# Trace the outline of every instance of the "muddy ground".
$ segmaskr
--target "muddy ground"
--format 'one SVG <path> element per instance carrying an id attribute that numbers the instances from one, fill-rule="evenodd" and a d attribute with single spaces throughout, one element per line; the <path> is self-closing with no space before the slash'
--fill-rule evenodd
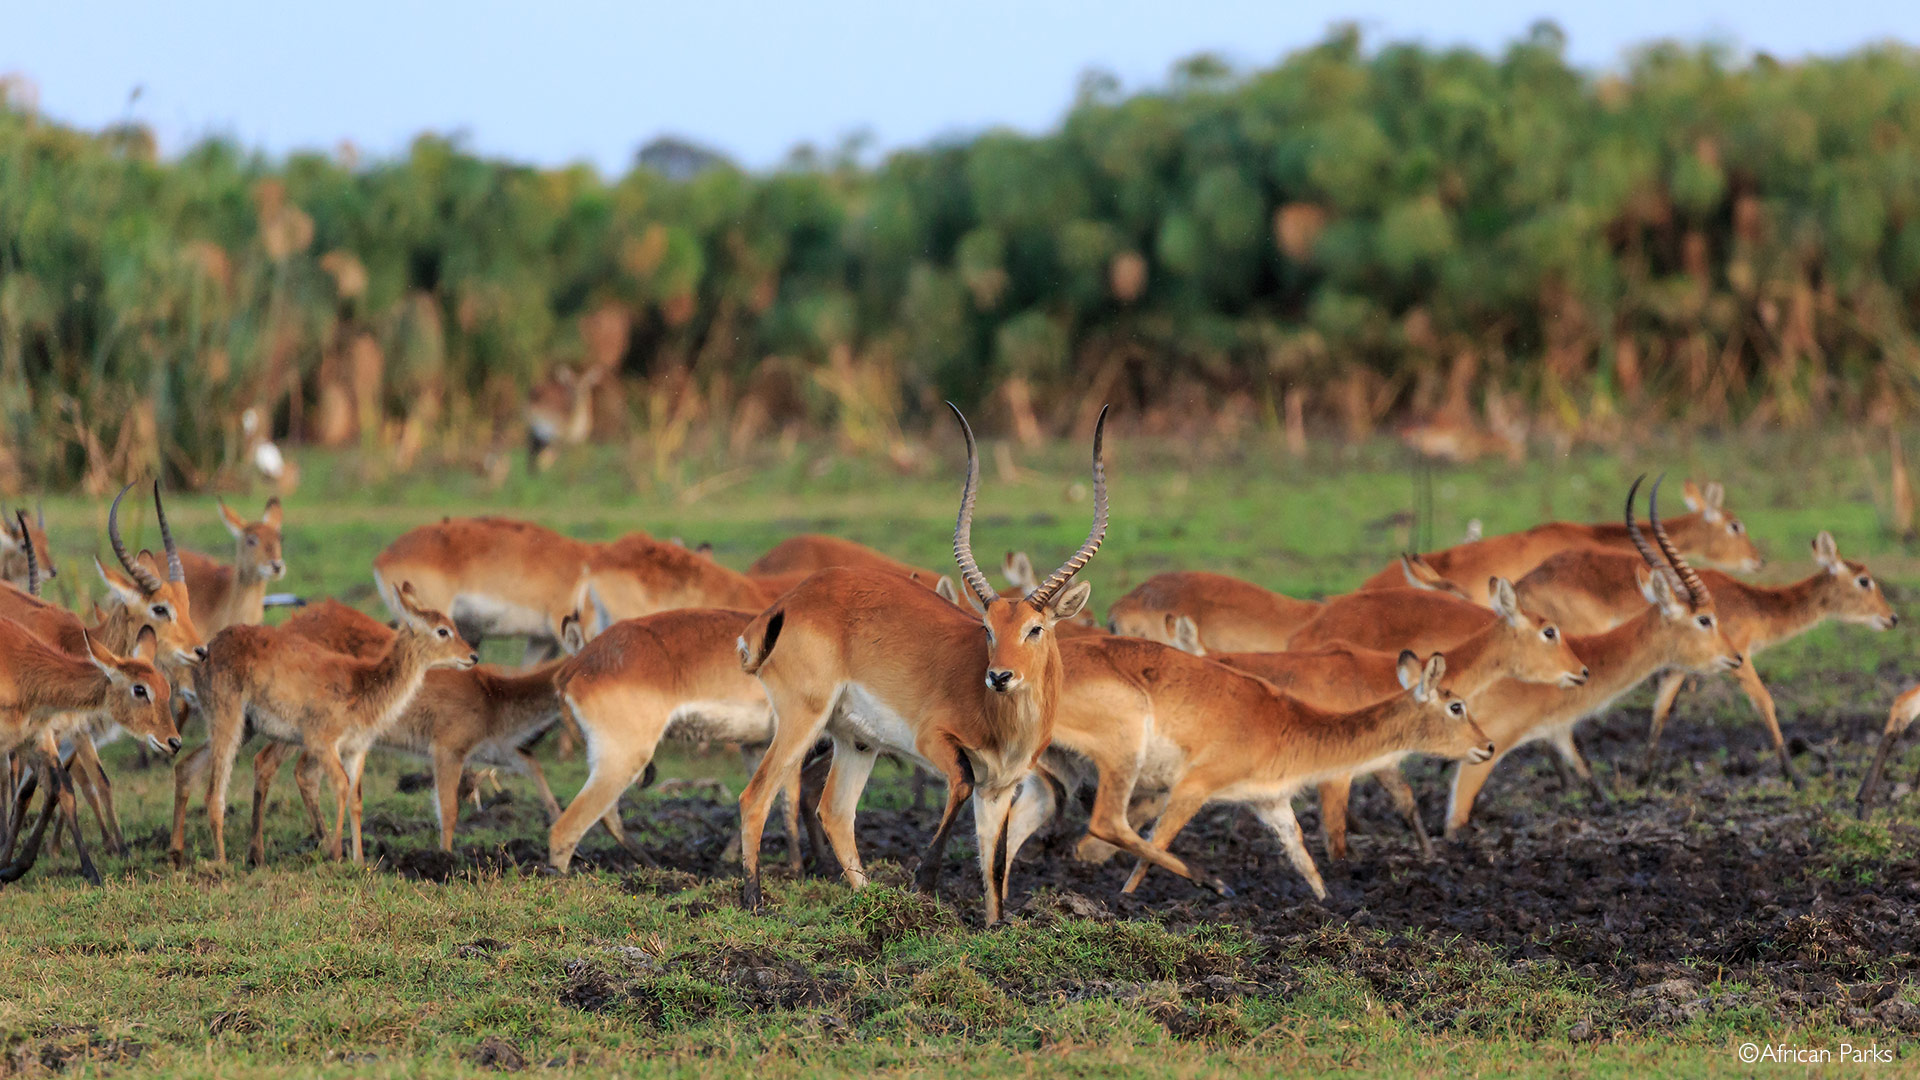
<path id="1" fill-rule="evenodd" d="M 1236 985 L 1284 990 L 1292 964 L 1331 961 L 1361 976 L 1415 1021 L 1445 1027 L 1459 1016 L 1425 976 L 1408 972 L 1462 949 L 1518 968 L 1548 960 L 1617 994 L 1611 1024 L 1679 1025 L 1704 1010 L 1747 1007 L 1784 1020 L 1820 1014 L 1866 1032 L 1920 1031 L 1920 1011 L 1899 996 L 1914 977 L 1920 928 L 1920 829 L 1887 821 L 1886 804 L 1912 800 L 1912 755 L 1894 758 L 1876 829 L 1854 829 L 1851 796 L 1877 741 L 1886 695 L 1863 677 L 1858 708 L 1785 725 L 1796 764 L 1821 797 L 1796 796 L 1776 774 L 1764 731 L 1727 688 L 1692 688 L 1666 735 L 1661 771 L 1650 789 L 1637 783 L 1647 712 L 1639 703 L 1582 726 L 1580 742 L 1616 797 L 1602 806 L 1563 786 L 1544 746 L 1524 747 L 1504 763 L 1481 796 L 1472 830 L 1460 841 L 1439 840 L 1446 776 L 1437 762 L 1411 764 L 1438 856 L 1424 862 L 1381 789 L 1367 782 L 1355 787 L 1353 857 L 1330 865 L 1321 852 L 1312 800 L 1302 800 L 1300 817 L 1332 895 L 1318 903 L 1254 816 L 1227 806 L 1206 809 L 1181 835 L 1175 848 L 1222 877 L 1237 895 L 1223 898 L 1159 871 L 1150 872 L 1137 895 L 1119 896 L 1131 860 L 1091 866 L 1071 857 L 1085 814 L 1075 807 L 1064 827 L 1029 844 L 1015 870 L 1012 903 L 1016 915 L 1159 921 L 1174 929 L 1224 921 L 1246 929 L 1273 960 L 1266 967 L 1235 973 Z M 624 816 L 660 867 L 679 874 L 635 874 L 628 887 L 653 892 L 739 871 L 721 857 L 737 823 L 736 805 L 715 791 L 629 796 Z M 523 833 L 525 840 L 445 854 L 389 840 L 395 832 L 426 833 L 427 822 L 370 817 L 371 853 L 400 874 L 440 881 L 507 864 L 536 870 L 544 863 L 544 822 L 535 803 L 507 792 L 493 797 L 476 817 Z M 863 857 L 876 880 L 904 885 L 934 821 L 940 790 L 935 783 L 923 809 L 863 809 L 858 824 Z M 971 842 L 962 838 L 948 852 L 941 897 L 962 922 L 978 922 L 980 890 Z M 637 870 L 635 860 L 597 832 L 581 848 L 581 866 L 620 873 Z M 785 838 L 770 825 L 766 864 L 779 877 Z M 910 804 L 904 780 L 876 781 L 900 788 L 880 803 Z M 1738 720 L 1705 721 L 1709 708 Z M 711 905 L 687 902 L 689 916 Z"/>

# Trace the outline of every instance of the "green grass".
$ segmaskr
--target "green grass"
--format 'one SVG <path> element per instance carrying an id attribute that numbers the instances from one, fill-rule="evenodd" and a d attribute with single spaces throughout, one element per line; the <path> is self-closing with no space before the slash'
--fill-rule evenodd
<path id="1" fill-rule="evenodd" d="M 1042 893 L 1009 926 L 980 932 L 971 913 L 903 891 L 905 870 L 879 862 L 870 890 L 776 877 L 766 912 L 749 916 L 733 902 L 738 883 L 655 870 L 552 878 L 473 866 L 446 885 L 320 862 L 309 848 L 288 783 L 272 803 L 269 868 L 171 871 L 161 855 L 172 802 L 169 771 L 135 767 L 130 746 L 107 750 L 133 856 L 102 861 L 107 887 L 85 887 L 65 852 L 0 897 L 0 1073 L 59 1067 L 74 1075 L 472 1075 L 489 1038 L 507 1044 L 531 1066 L 610 1074 L 1200 1076 L 1363 1069 L 1394 1074 L 1704 1075 L 1740 1069 L 1733 1048 L 1746 1041 L 1867 1042 L 1830 1009 L 1784 1025 L 1760 1001 L 1774 991 L 1701 973 L 1703 1006 L 1682 1022 L 1644 1024 L 1613 989 L 1569 961 L 1518 959 L 1464 938 L 1380 932 L 1339 919 L 1290 939 L 1258 939 L 1231 923 L 1087 917 Z M 689 467 L 676 482 L 640 482 L 611 454 L 582 454 L 538 479 L 515 473 L 496 489 L 470 474 L 391 477 L 352 457 L 304 457 L 305 487 L 287 500 L 288 589 L 377 609 L 366 569 L 374 552 L 407 527 L 448 513 L 512 512 L 595 538 L 634 528 L 713 544 L 736 567 L 795 530 L 837 531 L 926 566 L 946 566 L 959 465 L 944 441 L 912 471 L 806 448 L 738 473 Z M 1111 448 L 1114 529 L 1089 573 L 1099 607 L 1151 573 L 1177 566 L 1216 568 L 1307 596 L 1351 587 L 1409 544 L 1406 526 L 1382 521 L 1411 504 L 1411 472 L 1384 443 L 1294 461 L 1266 442 L 1205 450 L 1119 440 Z M 1436 474 L 1432 534 L 1445 544 L 1477 516 L 1492 533 L 1554 517 L 1614 518 L 1627 480 L 1643 469 L 1717 478 L 1772 558 L 1770 581 L 1812 572 L 1805 545 L 1823 527 L 1906 597 L 1920 581 L 1916 551 L 1883 532 L 1862 465 L 1840 439 L 1697 442 L 1636 462 L 1595 455 Z M 1885 687 L 1911 651 L 1907 625 L 1889 634 L 1829 626 L 1767 654 L 1762 661 L 1784 716 L 1885 710 Z M 1044 565 L 1077 544 L 1089 518 L 1082 447 L 1056 447 L 1019 461 L 1014 479 L 989 468 L 974 537 L 982 556 L 1021 547 Z M 1865 826 L 1840 816 L 1848 777 L 1834 777 L 1794 795 L 1756 780 L 1748 797 L 1823 812 L 1821 873 L 1866 881 L 1889 856 L 1912 857 L 1919 816 L 1905 799 Z M 393 860 L 433 847 L 426 793 L 399 794 L 394 781 L 420 764 L 377 755 L 369 769 L 367 822 Z M 46 506 L 63 571 L 53 594 L 82 598 L 104 517 L 104 502 L 55 497 Z M 461 845 L 545 844 L 528 785 L 508 779 L 513 802 L 461 824 Z M 214 552 L 230 550 L 210 500 L 181 495 L 168 508 L 183 542 Z M 664 760 L 663 776 L 745 781 L 736 758 L 680 751 Z M 1715 686 L 1674 723 L 1754 724 L 1743 699 Z M 881 773 L 867 804 L 910 805 L 899 773 Z M 552 761 L 549 775 L 564 800 L 584 778 L 579 762 Z M 244 766 L 229 827 L 230 853 L 244 844 Z M 626 816 L 649 822 L 663 795 L 629 794 Z M 129 540 L 155 544 L 146 513 L 128 514 Z M 205 852 L 204 816 L 195 802 L 189 851 Z M 1892 762 L 1889 779 L 1910 777 L 1917 754 Z"/>

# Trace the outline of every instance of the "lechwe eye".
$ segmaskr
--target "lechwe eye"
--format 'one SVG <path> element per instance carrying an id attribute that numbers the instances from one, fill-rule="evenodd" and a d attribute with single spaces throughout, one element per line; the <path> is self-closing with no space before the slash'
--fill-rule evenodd
<path id="1" fill-rule="evenodd" d="M 1449 713 L 1457 717 L 1464 716 L 1465 712 L 1463 704 L 1457 700 L 1449 704 L 1448 709 Z"/>
<path id="2" fill-rule="evenodd" d="M 444 640 L 446 639 L 450 639 L 452 635 L 449 629 L 445 627 L 439 627 L 436 631 L 438 637 Z"/>
<path id="3" fill-rule="evenodd" d="M 1559 636 L 1558 630 L 1555 626 L 1549 625 L 1542 630 L 1542 636 L 1544 640 L 1551 642 L 1557 640 Z"/>
<path id="4" fill-rule="evenodd" d="M 1870 589 L 1872 586 L 1872 579 L 1867 575 L 1863 574 L 1856 578 L 1856 586 L 1862 589 Z"/>
<path id="5" fill-rule="evenodd" d="M 131 688 L 132 695 L 136 700 L 145 701 L 150 700 L 150 693 L 148 689 L 144 684 L 136 683 Z"/>

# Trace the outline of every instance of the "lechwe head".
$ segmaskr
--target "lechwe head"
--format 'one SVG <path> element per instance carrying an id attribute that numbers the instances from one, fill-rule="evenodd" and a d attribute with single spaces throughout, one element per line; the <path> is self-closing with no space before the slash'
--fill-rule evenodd
<path id="1" fill-rule="evenodd" d="M 1697 551 L 1701 561 L 1713 567 L 1754 573 L 1763 567 L 1764 559 L 1742 522 L 1724 509 L 1725 488 L 1718 482 L 1709 482 L 1702 487 L 1689 480 L 1683 485 L 1683 497 L 1688 508 L 1699 516 L 1689 524 L 1688 535 L 1684 538 L 1689 549 Z"/>
<path id="2" fill-rule="evenodd" d="M 1398 657 L 1397 672 L 1402 687 L 1408 691 L 1409 708 L 1402 713 L 1405 737 L 1397 741 L 1408 750 L 1476 764 L 1490 760 L 1496 752 L 1495 744 L 1473 719 L 1464 700 L 1443 685 L 1447 666 L 1443 654 L 1435 653 L 1423 663 L 1411 650 L 1403 650 Z"/>
<path id="3" fill-rule="evenodd" d="M 203 638 L 192 620 L 190 599 L 181 560 L 164 512 L 158 481 L 153 485 L 156 516 L 166 558 L 167 575 L 164 579 L 129 553 L 121 534 L 117 515 L 120 503 L 133 484 L 126 485 L 111 503 L 108 519 L 109 543 L 126 576 L 119 575 L 95 560 L 96 568 L 114 600 L 125 610 L 120 615 L 155 631 L 161 660 L 176 669 L 197 663 L 208 655 Z"/>
<path id="4" fill-rule="evenodd" d="M 89 659 L 110 684 L 105 703 L 109 717 L 137 739 L 142 739 L 156 752 L 176 753 L 182 744 L 170 705 L 171 687 L 155 662 L 159 641 L 150 626 L 140 630 L 132 651 L 124 657 L 116 655 L 90 637 L 86 639 Z"/>
<path id="5" fill-rule="evenodd" d="M 1822 530 L 1811 543 L 1815 563 L 1827 573 L 1815 581 L 1811 599 L 1820 612 L 1842 622 L 1867 626 L 1876 630 L 1889 630 L 1898 624 L 1898 616 L 1875 579 L 1864 564 L 1839 557 L 1832 533 Z"/>
<path id="6" fill-rule="evenodd" d="M 1658 556 L 1635 521 L 1634 505 L 1644 473 L 1631 486 L 1626 507 L 1626 521 L 1630 538 L 1649 569 L 1640 579 L 1645 596 L 1660 609 L 1668 624 L 1685 627 L 1687 632 L 1675 635 L 1669 665 L 1699 671 L 1732 671 L 1742 666 L 1745 658 L 1725 637 L 1711 594 L 1667 533 L 1658 511 L 1658 493 L 1663 477 L 1656 479 L 1649 496 L 1649 523 L 1659 548 Z"/>
<path id="7" fill-rule="evenodd" d="M 249 523 L 221 500 L 217 503 L 223 522 L 236 541 L 235 578 L 241 584 L 274 580 L 284 577 L 286 570 L 282 552 L 282 530 L 283 514 L 280 499 L 276 496 L 268 499 L 261 520 Z"/>
<path id="8" fill-rule="evenodd" d="M 1488 583 L 1489 603 L 1500 621 L 1494 625 L 1487 658 L 1492 661 L 1487 674 L 1525 682 L 1556 685 L 1569 688 L 1585 685 L 1590 675 L 1588 667 L 1572 649 L 1566 636 L 1554 622 L 1520 609 L 1512 582 L 1495 576 Z"/>
<path id="9" fill-rule="evenodd" d="M 465 640 L 446 614 L 425 607 L 420 603 L 411 582 L 402 582 L 396 593 L 400 606 L 395 648 L 410 650 L 422 659 L 426 668 L 470 669 L 479 662 L 479 655 Z"/>
<path id="10" fill-rule="evenodd" d="M 33 548 L 39 580 L 43 582 L 57 577 L 57 571 L 45 531 L 44 508 L 37 508 L 31 522 L 22 509 L 0 522 L 0 577 L 24 587 L 26 580 L 26 561 L 29 547 Z"/>
<path id="11" fill-rule="evenodd" d="M 1077 617 L 1091 597 L 1091 584 L 1072 579 L 1096 553 L 1106 533 L 1108 511 L 1102 447 L 1106 409 L 1101 412 L 1094 436 L 1094 525 L 1086 541 L 1066 562 L 1024 596 L 1006 597 L 996 590 L 977 564 L 971 548 L 971 522 L 980 479 L 980 468 L 975 438 L 961 410 L 949 403 L 964 432 L 969 462 L 955 533 L 954 555 L 974 608 L 981 614 L 987 638 L 988 660 L 984 678 L 988 689 L 997 694 L 1011 694 L 1033 683 L 1043 685 L 1050 696 L 1058 691 L 1060 661 L 1053 629 L 1057 623 Z M 1050 714 L 1052 701 L 1041 706 Z"/>

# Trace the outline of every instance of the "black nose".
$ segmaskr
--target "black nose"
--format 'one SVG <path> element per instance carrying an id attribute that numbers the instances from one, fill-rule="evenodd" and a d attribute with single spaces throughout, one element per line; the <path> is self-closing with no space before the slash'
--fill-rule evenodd
<path id="1" fill-rule="evenodd" d="M 167 746 L 171 754 L 177 754 L 180 750 L 183 744 L 181 739 L 176 736 L 167 739 Z"/>
<path id="2" fill-rule="evenodd" d="M 1583 681 L 1590 678 L 1590 668 L 1584 665 L 1579 673 Z"/>
<path id="3" fill-rule="evenodd" d="M 1890 628 L 1899 624 L 1900 619 L 1897 614 L 1891 614 L 1888 618 L 1888 624 Z"/>
<path id="4" fill-rule="evenodd" d="M 470 663 L 476 664 L 481 660 L 477 652 L 470 652 L 468 658 Z"/>
<path id="5" fill-rule="evenodd" d="M 201 660 L 206 660 L 210 654 L 206 646 L 197 646 L 194 651 L 197 658 Z"/>
<path id="6" fill-rule="evenodd" d="M 1014 674 L 1010 671 L 1000 671 L 988 670 L 986 677 L 987 681 L 991 688 L 998 692 L 1005 692 Z"/>

